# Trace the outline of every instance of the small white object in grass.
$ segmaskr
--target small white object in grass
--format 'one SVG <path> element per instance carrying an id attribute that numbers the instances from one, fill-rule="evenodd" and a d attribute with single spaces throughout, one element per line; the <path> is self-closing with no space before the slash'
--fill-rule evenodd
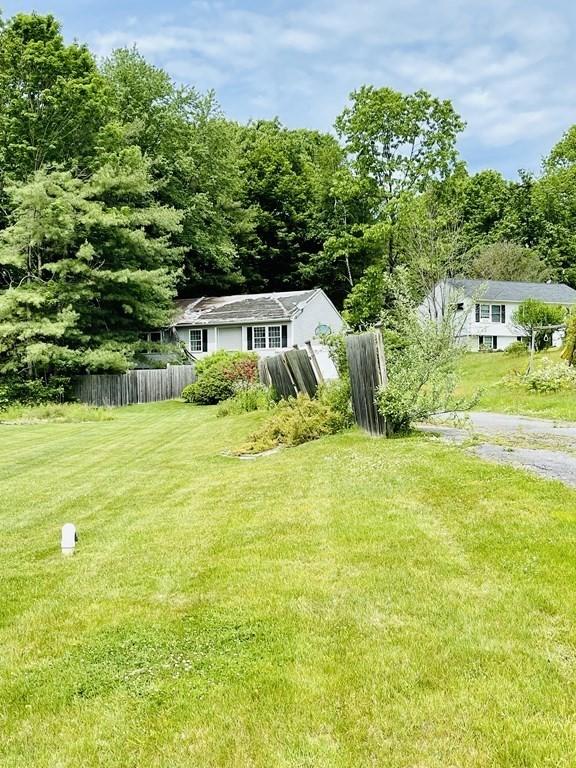
<path id="1" fill-rule="evenodd" d="M 71 523 L 66 523 L 62 528 L 61 543 L 62 555 L 70 555 L 74 554 L 77 537 L 75 525 Z"/>

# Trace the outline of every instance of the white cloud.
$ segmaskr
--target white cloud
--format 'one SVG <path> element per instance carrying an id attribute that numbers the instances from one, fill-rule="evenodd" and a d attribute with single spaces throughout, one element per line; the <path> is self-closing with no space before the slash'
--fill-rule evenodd
<path id="1" fill-rule="evenodd" d="M 267 117 L 277 112 L 287 123 L 327 129 L 344 105 L 348 92 L 364 83 L 391 86 L 408 92 L 424 87 L 441 98 L 450 98 L 467 122 L 466 144 L 488 155 L 491 147 L 511 146 L 522 141 L 537 158 L 576 117 L 572 108 L 576 94 L 571 80 L 576 60 L 570 30 L 576 23 L 576 9 L 570 0 L 560 0 L 546 8 L 537 0 L 299 0 L 290 3 L 264 5 L 260 11 L 242 9 L 240 0 L 213 2 L 198 0 L 178 9 L 178 19 L 165 15 L 132 19 L 112 33 L 104 28 L 92 41 L 102 56 L 115 47 L 136 44 L 143 53 L 172 72 L 175 77 L 204 89 L 217 88 L 226 110 L 239 120 L 260 113 Z"/>

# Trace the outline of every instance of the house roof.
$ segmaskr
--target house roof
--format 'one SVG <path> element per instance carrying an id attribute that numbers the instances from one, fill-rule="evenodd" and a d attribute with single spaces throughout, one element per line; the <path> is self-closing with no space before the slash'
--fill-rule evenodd
<path id="1" fill-rule="evenodd" d="M 177 326 L 198 325 L 231 325 L 255 322 L 288 321 L 300 313 L 303 307 L 320 289 L 304 291 L 275 292 L 216 297 L 206 297 L 176 300 L 177 310 L 173 324 Z"/>
<path id="2" fill-rule="evenodd" d="M 541 283 L 506 281 L 459 279 L 449 279 L 445 282 L 450 286 L 461 291 L 467 296 L 475 296 L 490 301 L 505 301 L 520 302 L 528 298 L 537 299 L 548 303 L 559 304 L 576 304 L 576 291 L 567 285 L 558 283 Z"/>

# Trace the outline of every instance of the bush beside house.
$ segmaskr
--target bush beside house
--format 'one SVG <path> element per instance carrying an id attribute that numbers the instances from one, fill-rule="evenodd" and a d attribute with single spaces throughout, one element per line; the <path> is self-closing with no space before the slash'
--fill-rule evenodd
<path id="1" fill-rule="evenodd" d="M 186 402 L 204 405 L 216 404 L 234 396 L 238 390 L 257 383 L 258 379 L 258 358 L 255 353 L 245 352 L 231 352 L 221 350 L 198 361 L 196 365 L 196 381 L 183 389 L 182 396 Z"/>

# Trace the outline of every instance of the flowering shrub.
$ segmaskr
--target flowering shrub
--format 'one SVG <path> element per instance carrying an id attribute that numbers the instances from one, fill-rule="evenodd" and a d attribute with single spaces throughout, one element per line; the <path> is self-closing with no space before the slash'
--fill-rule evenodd
<path id="1" fill-rule="evenodd" d="M 185 401 L 198 404 L 215 404 L 234 396 L 238 389 L 258 382 L 258 358 L 255 353 L 241 352 L 230 352 L 222 350 L 206 357 L 196 363 L 196 381 L 183 389 L 182 396 Z"/>

